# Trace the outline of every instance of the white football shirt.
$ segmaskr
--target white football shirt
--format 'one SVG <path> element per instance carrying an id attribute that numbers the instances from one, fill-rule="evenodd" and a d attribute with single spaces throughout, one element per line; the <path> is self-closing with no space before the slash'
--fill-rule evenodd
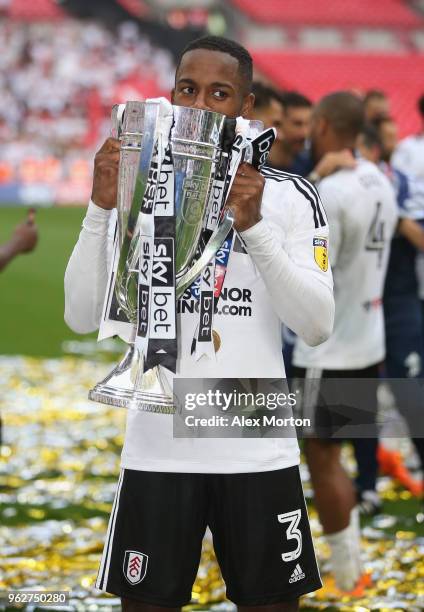
<path id="1" fill-rule="evenodd" d="M 391 162 L 393 166 L 408 175 L 413 175 L 424 179 L 424 134 L 410 136 L 401 141 L 393 154 Z"/>
<path id="2" fill-rule="evenodd" d="M 212 327 L 220 334 L 221 344 L 215 359 L 203 357 L 196 362 L 189 352 L 198 319 L 194 298 L 187 291 L 179 303 L 179 356 L 176 375 L 180 377 L 198 377 L 283 378 L 285 373 L 281 350 L 281 325 L 282 321 L 311 344 L 316 344 L 326 339 L 331 331 L 334 313 L 331 270 L 319 260 L 319 265 L 314 256 L 314 238 L 319 236 L 322 254 L 328 238 L 328 228 L 324 212 L 315 189 L 305 180 L 266 169 L 264 173 L 267 178 L 262 201 L 262 220 L 242 234 L 244 245 L 237 238 L 230 257 L 222 295 Z M 177 472 L 222 473 L 254 472 L 281 469 L 299 463 L 299 450 L 296 438 L 195 439 L 173 438 L 173 416 L 129 410 L 121 467 L 140 470 Z M 90 203 L 79 239 L 69 262 L 65 277 L 65 318 L 72 329 L 82 333 L 98 328 L 107 281 L 107 239 L 109 222 L 114 215 Z M 173 374 L 164 369 L 170 379 Z"/>
<path id="3" fill-rule="evenodd" d="M 333 333 L 327 341 L 316 347 L 307 346 L 300 338 L 297 342 L 294 353 L 294 365 L 301 367 L 333 370 L 362 369 L 382 361 L 385 355 L 384 321 L 383 317 L 382 298 L 391 240 L 397 220 L 397 208 L 394 191 L 387 177 L 373 164 L 364 160 L 358 160 L 357 168 L 353 169 L 343 169 L 322 180 L 319 185 L 319 191 L 327 212 L 331 237 L 330 260 L 333 269 L 336 310 Z"/>

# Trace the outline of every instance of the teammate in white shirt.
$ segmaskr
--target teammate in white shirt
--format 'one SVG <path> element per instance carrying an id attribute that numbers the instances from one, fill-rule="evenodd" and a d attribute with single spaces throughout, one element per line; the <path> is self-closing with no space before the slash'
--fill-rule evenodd
<path id="1" fill-rule="evenodd" d="M 422 125 L 421 131 L 417 135 L 412 135 L 406 138 L 399 143 L 392 157 L 392 162 L 393 166 L 408 175 L 412 175 L 424 179 L 424 94 L 419 98 L 417 106 L 421 117 Z"/>
<path id="2" fill-rule="evenodd" d="M 302 339 L 298 340 L 294 353 L 294 364 L 298 369 L 297 374 L 309 378 L 378 378 L 378 366 L 385 356 L 382 296 L 391 238 L 397 220 L 397 209 L 393 190 L 388 180 L 373 163 L 360 159 L 354 169 L 342 169 L 319 182 L 319 191 L 327 210 L 331 235 L 330 261 L 333 267 L 336 309 L 334 329 L 329 339 L 318 347 L 308 347 Z M 340 461 L 340 444 L 335 440 L 311 438 L 305 441 L 305 450 L 315 494 L 316 506 L 332 552 L 332 567 L 338 586 L 345 590 L 353 590 L 361 574 L 358 524 L 355 508 L 356 502 L 354 488 Z M 359 99 L 347 92 L 340 92 L 324 97 L 314 110 L 312 132 L 312 150 L 316 161 L 329 151 L 337 151 L 347 147 L 353 149 L 363 122 L 363 108 Z M 317 424 L 323 418 L 321 406 L 316 406 Z"/>
<path id="3" fill-rule="evenodd" d="M 404 173 L 409 177 L 414 176 L 424 182 L 424 94 L 418 99 L 418 108 L 422 122 L 422 129 L 418 134 L 407 137 L 398 144 L 392 155 L 391 162 L 394 168 Z M 419 294 L 421 301 L 423 319 L 424 317 L 424 253 L 419 253 L 417 260 L 417 274 L 419 285 Z"/>
<path id="4" fill-rule="evenodd" d="M 298 470 L 299 454 L 297 439 L 173 439 L 171 415 L 129 411 L 121 464 L 122 468 L 97 583 L 98 588 L 121 596 L 124 611 L 151 611 L 169 607 L 177 609 L 189 602 L 199 562 L 202 538 L 208 524 L 213 534 L 215 550 L 227 587 L 227 596 L 241 608 L 297 611 L 299 595 L 321 587 Z M 313 243 L 317 235 L 328 241 L 328 228 L 323 208 L 315 189 L 306 181 L 292 177 L 264 179 L 250 164 L 240 165 L 228 201 L 235 215 L 235 226 L 245 246 L 238 239 L 230 256 L 221 305 L 213 323 L 222 341 L 214 360 L 203 357 L 196 362 L 189 353 L 197 318 L 190 290 L 178 303 L 181 344 L 176 376 L 200 377 L 284 377 L 284 365 L 281 358 L 281 321 L 286 323 L 309 344 L 319 344 L 331 334 L 334 312 L 331 271 L 316 264 Z M 65 319 L 74 330 L 84 333 L 98 328 L 107 279 L 108 227 L 115 208 L 119 142 L 109 138 L 96 155 L 92 197 L 77 245 L 72 254 L 65 276 Z M 206 37 L 190 44 L 182 54 L 172 95 L 173 104 L 216 111 L 232 117 L 247 116 L 254 99 L 251 93 L 252 61 L 247 51 L 236 43 L 219 37 Z"/>

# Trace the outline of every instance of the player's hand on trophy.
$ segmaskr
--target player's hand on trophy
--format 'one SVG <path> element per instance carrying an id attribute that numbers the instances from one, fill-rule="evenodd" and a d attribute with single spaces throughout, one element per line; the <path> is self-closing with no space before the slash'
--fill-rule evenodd
<path id="1" fill-rule="evenodd" d="M 117 196 L 118 174 L 120 151 L 120 144 L 119 140 L 112 138 L 108 138 L 96 154 L 94 164 L 94 168 L 93 185 L 91 199 L 97 206 L 109 210 L 116 206 Z"/>
<path id="2" fill-rule="evenodd" d="M 38 239 L 38 231 L 35 222 L 35 211 L 31 209 L 29 210 L 27 220 L 21 223 L 15 227 L 11 240 L 14 253 L 27 253 L 32 251 L 36 246 Z"/>
<path id="3" fill-rule="evenodd" d="M 355 168 L 357 163 L 353 154 L 349 149 L 343 149 L 345 150 L 334 152 L 329 152 L 325 154 L 313 170 L 314 173 L 318 174 L 321 179 L 329 175 L 342 168 Z"/>
<path id="4" fill-rule="evenodd" d="M 242 163 L 238 168 L 227 202 L 227 207 L 231 208 L 234 214 L 235 218 L 234 226 L 237 231 L 245 231 L 260 221 L 262 217 L 260 211 L 263 191 L 265 183 L 264 177 L 249 163 Z"/>

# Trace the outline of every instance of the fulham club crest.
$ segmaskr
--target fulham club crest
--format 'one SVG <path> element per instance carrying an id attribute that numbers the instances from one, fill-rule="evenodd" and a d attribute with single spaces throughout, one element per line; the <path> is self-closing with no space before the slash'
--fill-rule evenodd
<path id="1" fill-rule="evenodd" d="M 127 550 L 125 553 L 123 568 L 124 574 L 128 582 L 133 585 L 140 583 L 145 577 L 147 569 L 148 557 L 146 554 L 141 553 L 137 551 L 133 551 Z"/>

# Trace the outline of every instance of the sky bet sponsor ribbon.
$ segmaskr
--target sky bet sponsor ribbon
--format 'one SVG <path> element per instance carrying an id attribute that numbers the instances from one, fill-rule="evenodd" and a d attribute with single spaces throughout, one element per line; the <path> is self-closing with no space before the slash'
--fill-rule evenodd
<path id="1" fill-rule="evenodd" d="M 175 225 L 174 202 L 174 171 L 169 139 L 169 135 L 173 120 L 172 107 L 167 101 L 161 99 L 158 120 L 156 127 L 156 144 L 140 215 L 140 244 L 138 306 L 138 317 L 136 345 L 144 355 L 144 371 L 158 365 L 162 365 L 175 372 L 177 355 L 175 292 Z"/>
<path id="2" fill-rule="evenodd" d="M 158 176 L 154 216 L 155 237 L 154 242 L 150 312 L 150 325 L 148 349 L 145 364 L 145 371 L 157 365 L 162 365 L 175 373 L 177 356 L 175 276 L 175 225 L 174 202 L 174 170 L 170 147 L 168 143 Z"/>
<path id="3" fill-rule="evenodd" d="M 208 216 L 201 243 L 205 244 L 217 225 L 221 216 L 239 165 L 244 161 L 252 164 L 259 171 L 266 162 L 275 137 L 275 132 L 272 128 L 259 133 L 256 123 L 238 117 L 236 128 L 237 135 L 232 147 L 226 168 L 219 171 L 212 185 Z M 204 355 L 211 357 L 215 356 L 212 331 L 214 315 L 217 311 L 218 303 L 223 287 L 230 255 L 234 243 L 235 231 L 231 230 L 215 257 L 204 270 L 202 274 L 193 284 L 190 290 L 193 296 L 200 301 L 199 308 L 199 321 L 195 331 L 191 351 L 196 361 Z"/>
<path id="4" fill-rule="evenodd" d="M 141 103 L 129 101 L 124 105 L 115 105 L 112 112 L 112 136 L 118 136 L 121 141 L 121 147 L 118 180 L 118 203 L 115 219 L 115 234 L 110 273 L 99 332 L 99 340 L 116 334 L 129 343 L 134 342 L 136 331 L 134 321 L 137 317 L 138 269 L 139 252 L 138 247 L 140 212 L 148 182 L 150 168 L 155 146 L 155 134 L 154 129 L 160 105 L 156 103 L 145 108 Z"/>
<path id="5" fill-rule="evenodd" d="M 195 291 L 199 300 L 199 320 L 194 335 L 191 351 L 196 361 L 204 355 L 211 357 L 215 356 L 212 334 L 212 328 L 215 305 L 215 267 L 216 256 L 206 267 L 200 276 Z M 246 140 L 242 134 L 237 134 L 229 155 L 218 171 L 212 186 L 206 225 L 203 231 L 200 245 L 206 244 L 218 224 L 222 214 L 226 198 L 238 167 L 242 160 L 242 156 Z M 234 236 L 232 230 L 227 238 Z"/>

